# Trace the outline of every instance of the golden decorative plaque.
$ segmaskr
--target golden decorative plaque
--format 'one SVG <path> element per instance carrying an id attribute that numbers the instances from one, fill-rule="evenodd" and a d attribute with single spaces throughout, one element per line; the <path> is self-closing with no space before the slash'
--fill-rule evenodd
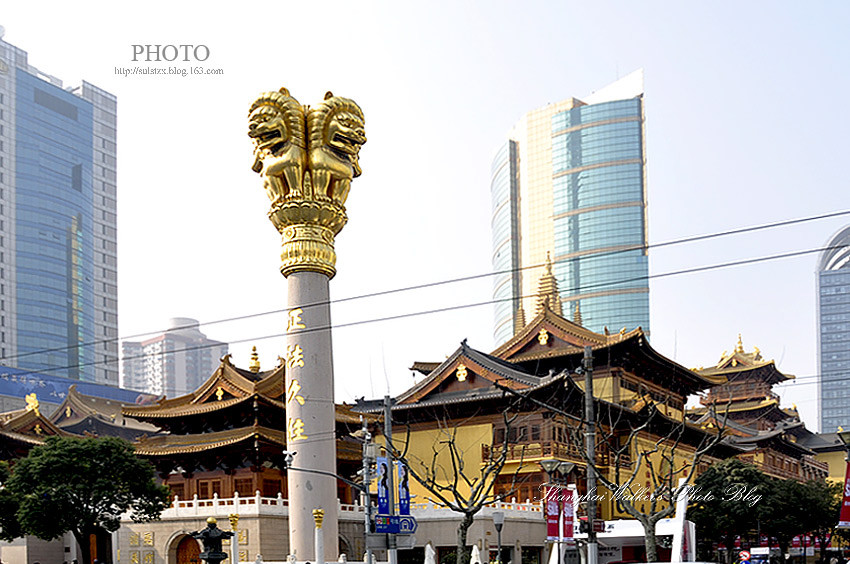
<path id="1" fill-rule="evenodd" d="M 268 216 L 282 236 L 281 271 L 284 276 L 300 271 L 314 271 L 333 277 L 335 270 L 334 239 L 347 221 L 344 205 L 348 195 L 352 179 L 360 175 L 359 150 L 366 141 L 363 112 L 354 101 L 327 93 L 323 101 L 313 107 L 301 105 L 284 87 L 276 92 L 265 92 L 254 101 L 249 111 L 249 137 L 253 140 L 255 161 L 251 169 L 262 175 L 264 188 L 272 204 Z"/>

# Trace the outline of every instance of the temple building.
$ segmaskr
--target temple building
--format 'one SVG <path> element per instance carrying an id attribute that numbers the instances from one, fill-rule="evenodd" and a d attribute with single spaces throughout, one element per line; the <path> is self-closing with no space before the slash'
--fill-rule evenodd
<path id="1" fill-rule="evenodd" d="M 509 340 L 488 354 L 463 342 L 441 362 L 415 362 L 411 368 L 425 377 L 391 401 L 393 446 L 409 464 L 410 513 L 419 521 L 414 550 L 400 552 L 400 564 L 420 562 L 429 543 L 441 560 L 455 549 L 460 515 L 446 506 L 452 495 L 468 496 L 478 480 L 488 480 L 500 501 L 483 505 L 468 532 L 467 543 L 478 547 L 483 557 L 494 561 L 493 515 L 501 511 L 512 524 L 503 531 L 503 561 L 541 564 L 548 561 L 554 546 L 548 542 L 542 495 L 553 482 L 576 484 L 579 494 L 586 493 L 582 420 L 585 407 L 585 354 L 590 347 L 596 427 L 596 467 L 601 474 L 617 484 L 633 476 L 635 486 L 675 485 L 721 459 L 736 456 L 754 463 L 771 476 L 804 480 L 826 476 L 828 465 L 814 458 L 823 437 L 808 432 L 794 409 L 781 408 L 772 386 L 790 379 L 756 349 L 746 353 L 741 342 L 712 368 L 687 369 L 652 348 L 642 330 L 594 333 L 581 325 L 581 312 L 574 307 L 571 321 L 562 314 L 556 279 L 549 268 L 540 281 L 536 315 Z M 207 517 L 214 516 L 226 530 L 228 516 L 237 515 L 234 541 L 240 560 L 286 560 L 289 547 L 285 425 L 287 401 L 299 401 L 299 389 L 285 389 L 285 363 L 263 371 L 255 351 L 248 369 L 235 367 L 227 354 L 209 378 L 192 393 L 139 406 L 83 395 L 73 387 L 50 418 L 39 412 L 34 396 L 26 409 L 0 415 L 0 454 L 7 459 L 23 456 L 46 435 L 113 435 L 133 441 L 138 455 L 152 461 L 162 482 L 171 489 L 172 502 L 157 523 L 124 522 L 112 538 L 113 554 L 130 563 L 169 564 L 195 559 L 199 545 L 188 533 L 203 528 Z M 353 406 L 335 405 L 336 472 L 339 507 L 339 551 L 358 561 L 366 548 L 364 504 L 352 482 L 362 466 L 363 444 L 357 434 L 364 424 L 385 445 L 382 400 L 360 400 Z M 620 502 L 608 494 L 597 502 L 597 517 L 606 520 L 629 518 Z M 620 548 L 615 559 L 641 561 L 642 540 Z M 415 480 L 433 478 L 445 499 Z M 702 407 L 685 409 L 688 398 L 703 392 Z M 310 470 L 295 454 L 292 471 Z M 648 511 L 648 501 L 635 503 L 638 511 Z M 554 461 L 561 473 L 546 473 Z M 702 453 L 694 469 L 695 452 Z"/>
<path id="2" fill-rule="evenodd" d="M 206 517 L 239 514 L 237 540 L 242 560 L 249 560 L 261 552 L 265 560 L 285 560 L 288 553 L 287 515 L 284 423 L 286 399 L 290 396 L 298 402 L 298 389 L 285 390 L 285 362 L 268 371 L 261 371 L 255 347 L 249 370 L 232 365 L 229 355 L 224 356 L 215 372 L 196 390 L 184 396 L 160 400 L 156 405 L 123 407 L 122 415 L 148 424 L 160 431 L 157 435 L 142 436 L 135 444 L 137 454 L 153 463 L 161 480 L 172 490 L 173 502 L 158 522 L 138 524 L 125 521 L 119 535 L 119 549 L 133 561 L 158 563 L 179 561 L 196 549 L 197 544 L 187 533 L 204 528 Z M 375 417 L 356 413 L 344 405 L 336 405 L 336 475 L 352 479 L 362 465 L 362 444 L 351 435 L 361 429 L 362 421 L 373 422 Z M 337 495 L 341 508 L 339 550 L 353 557 L 365 551 L 363 532 L 363 507 L 358 505 L 359 495 L 350 485 L 338 480 Z M 292 466 L 299 468 L 297 452 Z"/>
<path id="3" fill-rule="evenodd" d="M 43 438 L 47 436 L 72 436 L 72 434 L 57 427 L 49 418 L 42 414 L 36 397 L 33 393 L 27 397 L 27 406 L 21 409 L 0 413 L 0 460 L 14 460 L 26 456 L 31 448 L 44 442 Z"/>
<path id="4" fill-rule="evenodd" d="M 695 451 L 706 451 L 697 464 L 702 468 L 719 459 L 740 454 L 746 449 L 719 439 L 715 430 L 686 421 L 684 407 L 687 397 L 712 386 L 712 382 L 652 349 L 642 329 L 597 333 L 580 326 L 581 314 L 576 307 L 571 321 L 562 316 L 557 283 L 548 267 L 540 282 L 536 316 L 490 354 L 474 349 L 465 341 L 442 362 L 416 362 L 411 368 L 426 377 L 393 400 L 393 444 L 410 466 L 410 475 L 430 478 L 449 502 L 455 493 L 465 498 L 480 480 L 494 480 L 494 493 L 508 501 L 540 506 L 545 486 L 555 481 L 576 483 L 579 493 L 585 493 L 586 464 L 579 424 L 585 410 L 584 376 L 580 374 L 586 346 L 592 350 L 594 403 L 598 425 L 596 464 L 602 474 L 619 483 L 638 469 L 634 463 L 641 455 L 657 475 L 676 486 L 679 478 L 689 476 Z M 547 561 L 552 547 L 546 543 L 545 522 L 540 514 L 538 524 L 507 529 L 503 559 L 531 564 Z M 420 522 L 420 531 L 434 542 L 440 557 L 454 550 L 459 512 L 454 520 L 441 525 Z M 608 520 L 627 517 L 624 509 L 608 494 L 597 505 L 597 517 Z M 435 491 L 412 481 L 409 489 L 414 506 L 441 502 Z M 468 541 L 487 553 L 495 549 L 493 539 L 471 532 Z M 555 460 L 570 469 L 563 476 L 547 475 L 541 463 Z M 620 555 L 622 560 L 639 560 L 643 542 Z M 374 413 L 381 411 L 380 401 L 362 402 L 355 408 Z M 505 459 L 495 478 L 485 475 L 501 457 Z M 467 481 L 453 479 L 452 468 L 463 468 Z M 641 470 L 635 479 L 641 484 L 650 477 Z M 659 441 L 664 445 L 655 456 L 648 454 Z"/>
<path id="5" fill-rule="evenodd" d="M 731 353 L 724 351 L 716 366 L 694 369 L 713 385 L 700 400 L 702 406 L 688 410 L 688 419 L 705 426 L 724 425 L 734 444 L 751 449 L 738 457 L 752 463 L 769 476 L 802 481 L 825 478 L 829 473 L 829 464 L 817 459 L 815 448 L 821 448 L 824 439 L 808 430 L 800 418 L 795 406 L 791 408 L 781 408 L 779 395 L 773 392 L 773 386 L 794 379 L 794 375 L 786 375 L 779 371 L 774 361 L 764 359 L 756 346 L 752 352 L 746 352 L 739 334 L 737 344 Z"/>

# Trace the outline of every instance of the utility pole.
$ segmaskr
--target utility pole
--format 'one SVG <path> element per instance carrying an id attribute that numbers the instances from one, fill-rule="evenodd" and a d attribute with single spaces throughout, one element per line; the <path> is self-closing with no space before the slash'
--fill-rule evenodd
<path id="1" fill-rule="evenodd" d="M 591 346 L 585 346 L 582 364 L 585 378 L 585 443 L 588 462 L 587 467 L 587 518 L 588 522 L 587 553 L 587 564 L 598 564 L 598 551 L 596 535 L 594 528 L 594 523 L 596 516 L 596 476 L 594 467 L 595 463 L 595 425 L 593 383 L 593 359 Z"/>
<path id="2" fill-rule="evenodd" d="M 392 436 L 391 407 L 394 400 L 387 394 L 384 399 L 384 432 L 388 464 L 387 475 L 387 494 L 389 509 L 389 515 L 395 515 L 394 507 L 395 503 L 394 486 L 394 473 L 395 469 L 393 459 Z M 398 564 L 395 534 L 389 533 L 387 537 L 388 557 L 389 564 Z"/>
<path id="3" fill-rule="evenodd" d="M 371 475 L 371 465 L 374 464 L 376 459 L 375 444 L 371 442 L 371 433 L 369 432 L 366 420 L 361 415 L 363 446 L 362 477 L 364 489 L 363 490 L 365 506 L 364 525 L 364 538 L 368 537 L 371 531 L 371 502 L 370 489 L 372 476 Z M 366 555 L 366 564 L 373 564 L 373 558 L 372 551 L 367 542 Z"/>

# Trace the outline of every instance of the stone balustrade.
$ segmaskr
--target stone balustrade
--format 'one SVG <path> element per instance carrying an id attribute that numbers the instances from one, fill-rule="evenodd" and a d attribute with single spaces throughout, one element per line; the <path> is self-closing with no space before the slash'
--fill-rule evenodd
<path id="1" fill-rule="evenodd" d="M 279 494 L 275 497 L 263 497 L 258 490 L 254 496 L 241 497 L 237 494 L 230 498 L 219 498 L 215 493 L 212 499 L 199 499 L 196 494 L 192 499 L 182 500 L 175 496 L 170 507 L 162 512 L 161 519 L 209 516 L 224 517 L 234 513 L 244 516 L 259 515 L 274 515 L 287 516 L 289 510 L 288 501 Z M 541 503 L 519 502 L 513 500 L 509 502 L 499 502 L 487 505 L 477 514 L 478 518 L 491 518 L 493 512 L 502 511 L 508 519 L 544 520 L 543 509 Z M 411 513 L 420 520 L 428 520 L 457 519 L 459 514 L 429 500 L 424 502 L 411 503 Z M 341 519 L 348 521 L 354 520 L 362 521 L 365 507 L 358 504 L 339 504 L 339 514 Z"/>

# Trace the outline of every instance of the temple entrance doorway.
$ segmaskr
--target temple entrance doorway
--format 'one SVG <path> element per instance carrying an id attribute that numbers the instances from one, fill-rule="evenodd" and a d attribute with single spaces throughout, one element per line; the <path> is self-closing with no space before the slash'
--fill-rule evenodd
<path id="1" fill-rule="evenodd" d="M 185 536 L 178 545 L 177 550 L 177 564 L 200 564 L 200 560 L 199 556 L 201 551 L 198 541 L 190 536 Z"/>

